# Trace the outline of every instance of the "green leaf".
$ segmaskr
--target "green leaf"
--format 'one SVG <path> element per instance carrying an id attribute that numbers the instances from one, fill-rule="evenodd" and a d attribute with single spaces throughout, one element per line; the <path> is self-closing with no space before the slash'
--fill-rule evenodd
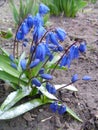
<path id="1" fill-rule="evenodd" d="M 12 11 L 14 19 L 14 21 L 17 23 L 15 24 L 19 24 L 19 14 L 18 9 L 17 9 L 13 0 L 8 1 L 10 2 L 10 7 Z"/>
<path id="2" fill-rule="evenodd" d="M 54 55 L 54 57 L 52 61 L 47 63 L 47 67 L 50 67 L 54 64 L 60 59 L 60 55 Z"/>
<path id="3" fill-rule="evenodd" d="M 47 97 L 50 99 L 54 100 L 58 100 L 55 96 L 49 93 L 44 86 L 40 85 L 42 86 L 38 87 L 37 86 L 38 90 L 39 90 Z"/>
<path id="4" fill-rule="evenodd" d="M 3 61 L 1 62 L 0 63 L 0 68 L 2 68 L 4 72 L 5 70 L 6 73 L 10 73 L 9 74 L 14 76 L 15 77 L 19 77 L 20 73 L 20 72 L 15 69 L 11 67 L 8 57 L 6 57 L 2 55 L 0 55 L 0 61 Z"/>
<path id="5" fill-rule="evenodd" d="M 58 89 L 66 89 L 71 91 L 77 92 L 78 90 L 74 85 L 68 85 L 68 86 L 66 86 L 68 84 L 54 85 L 57 91 Z M 65 86 L 65 87 L 64 87 Z"/>
<path id="6" fill-rule="evenodd" d="M 4 80 L 5 81 L 9 81 L 11 83 L 18 84 L 19 80 L 19 78 L 13 76 L 9 74 L 4 71 L 2 71 L 1 67 L 0 69 L 0 79 Z M 20 85 L 20 86 L 28 84 L 27 83 L 24 79 L 20 79 Z M 12 87 L 13 87 L 13 86 L 12 85 Z"/>
<path id="7" fill-rule="evenodd" d="M 12 38 L 13 34 L 11 28 L 10 28 L 6 31 L 0 31 L 0 37 L 5 39 L 9 39 Z"/>
<path id="8" fill-rule="evenodd" d="M 23 98 L 29 95 L 31 91 L 31 88 L 29 87 L 22 87 L 22 89 L 20 89 L 9 94 L 3 103 L 0 108 L 0 114 L 4 113 L 6 111 L 14 105 Z"/>
<path id="9" fill-rule="evenodd" d="M 18 106 L 12 108 L 7 111 L 6 111 L 2 114 L 0 116 L 0 120 L 5 120 L 14 118 L 23 114 L 31 110 L 44 104 L 41 100 L 42 99 L 34 99 L 30 101 L 29 101 Z"/>
<path id="10" fill-rule="evenodd" d="M 71 110 L 67 105 L 66 108 L 67 112 L 77 120 L 81 122 L 83 122 L 76 114 L 76 113 Z"/>

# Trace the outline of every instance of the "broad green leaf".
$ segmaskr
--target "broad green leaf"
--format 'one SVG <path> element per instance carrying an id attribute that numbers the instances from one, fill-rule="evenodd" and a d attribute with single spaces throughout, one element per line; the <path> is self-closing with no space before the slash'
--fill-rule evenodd
<path id="1" fill-rule="evenodd" d="M 69 70 L 65 67 L 62 67 L 58 66 L 54 69 L 63 70 Z M 52 64 L 49 68 L 49 69 L 53 69 L 55 66 L 55 64 Z"/>
<path id="2" fill-rule="evenodd" d="M 12 38 L 13 34 L 11 28 L 10 28 L 6 31 L 0 31 L 0 37 L 5 39 L 9 39 Z"/>
<path id="3" fill-rule="evenodd" d="M 44 86 L 41 85 L 41 87 L 37 87 L 38 89 L 39 90 L 47 97 L 50 99 L 54 100 L 58 100 L 55 96 L 49 93 Z"/>
<path id="4" fill-rule="evenodd" d="M 49 67 L 56 63 L 60 58 L 60 55 L 55 55 L 52 61 L 47 63 L 47 67 Z"/>
<path id="5" fill-rule="evenodd" d="M 19 78 L 15 77 L 4 71 L 3 72 L 1 67 L 0 70 L 0 79 L 4 80 L 5 81 L 9 81 L 11 83 L 18 84 L 19 80 Z M 25 79 L 20 79 L 20 88 L 22 85 L 26 85 L 27 83 Z M 12 85 L 12 87 L 13 87 L 13 86 Z"/>
<path id="6" fill-rule="evenodd" d="M 2 114 L 0 116 L 0 120 L 5 120 L 14 118 L 23 114 L 31 110 L 44 104 L 41 100 L 42 99 L 34 99 L 30 101 L 29 101 L 18 106 L 12 108 L 7 111 L 6 111 Z"/>
<path id="7" fill-rule="evenodd" d="M 2 53 L 2 55 L 4 55 L 8 57 L 9 55 L 9 54 L 5 49 L 1 48 L 0 49 Z"/>
<path id="8" fill-rule="evenodd" d="M 31 91 L 31 88 L 29 87 L 22 87 L 22 89 L 20 89 L 9 94 L 3 103 L 0 108 L 0 114 L 4 113 L 6 111 L 14 105 L 23 98 L 29 95 Z"/>
<path id="9" fill-rule="evenodd" d="M 62 89 L 67 89 L 67 90 L 74 91 L 75 92 L 79 90 L 74 85 L 68 85 L 68 86 L 66 86 L 67 84 L 54 85 L 57 91 L 57 90 L 62 88 Z M 65 86 L 65 87 L 64 87 Z"/>
<path id="10" fill-rule="evenodd" d="M 67 112 L 77 120 L 81 122 L 83 122 L 76 114 L 75 112 L 71 110 L 67 105 L 66 108 Z"/>

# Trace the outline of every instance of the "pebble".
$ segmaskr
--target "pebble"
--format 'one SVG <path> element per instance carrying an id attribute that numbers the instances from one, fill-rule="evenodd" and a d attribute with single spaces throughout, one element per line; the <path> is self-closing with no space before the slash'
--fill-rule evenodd
<path id="1" fill-rule="evenodd" d="M 26 121 L 31 121 L 35 119 L 36 118 L 32 118 L 31 115 L 31 114 L 32 113 L 28 112 L 24 114 L 23 117 Z"/>

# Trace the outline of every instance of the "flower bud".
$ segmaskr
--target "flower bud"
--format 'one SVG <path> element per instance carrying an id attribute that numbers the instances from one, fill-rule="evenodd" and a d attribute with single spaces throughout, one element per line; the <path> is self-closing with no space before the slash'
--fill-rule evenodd
<path id="1" fill-rule="evenodd" d="M 42 86 L 41 85 L 41 83 L 37 78 L 33 78 L 31 82 L 32 84 L 33 86 L 33 84 L 38 87 Z"/>
<path id="2" fill-rule="evenodd" d="M 61 115 L 65 113 L 66 111 L 66 106 L 62 105 L 61 105 L 58 110 L 58 113 Z"/>
<path id="3" fill-rule="evenodd" d="M 41 74 L 40 76 L 44 79 L 48 80 L 52 80 L 54 78 L 49 74 Z"/>
<path id="4" fill-rule="evenodd" d="M 82 80 L 87 80 L 85 81 L 91 80 L 91 77 L 86 75 L 84 76 L 83 76 Z"/>
<path id="5" fill-rule="evenodd" d="M 40 60 L 39 59 L 35 59 L 35 60 L 31 62 L 30 67 L 31 69 L 35 67 L 39 64 Z"/>
<path id="6" fill-rule="evenodd" d="M 53 102 L 55 103 L 50 104 L 50 109 L 53 111 L 51 112 L 56 112 L 58 108 L 58 106 L 57 102 Z"/>

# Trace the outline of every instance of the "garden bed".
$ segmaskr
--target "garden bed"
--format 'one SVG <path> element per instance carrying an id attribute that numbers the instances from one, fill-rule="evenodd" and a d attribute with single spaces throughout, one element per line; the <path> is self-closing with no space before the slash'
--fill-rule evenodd
<path id="1" fill-rule="evenodd" d="M 60 116 L 52 113 L 50 110 L 48 105 L 29 112 L 23 115 L 12 120 L 4 121 L 0 121 L 0 130 L 98 130 L 98 79 L 97 81 L 98 75 L 98 9 L 97 5 L 89 5 L 88 7 L 83 10 L 83 12 L 79 13 L 76 18 L 66 18 L 62 16 L 56 17 L 52 16 L 50 20 L 54 26 L 59 27 L 57 26 L 64 28 L 68 34 L 68 36 L 65 45 L 72 43 L 75 39 L 83 39 L 87 41 L 88 50 L 87 50 L 86 54 L 81 56 L 79 60 L 73 62 L 69 70 L 67 71 L 56 71 L 54 75 L 54 81 L 52 81 L 56 84 L 60 84 L 69 83 L 70 80 L 72 75 L 76 73 L 81 77 L 84 75 L 88 75 L 92 77 L 92 80 L 87 82 L 79 81 L 74 85 L 78 88 L 78 93 L 73 93 L 65 90 L 60 92 L 60 98 L 70 107 L 74 110 L 83 121 L 83 123 L 80 123 L 72 118 L 72 117 L 66 114 L 64 116 Z M 10 27 L 14 30 L 14 22 L 12 21 L 12 17 L 11 12 L 8 5 L 7 1 L 1 8 L 0 6 L 0 29 L 5 29 L 5 30 Z M 5 82 L 0 82 L 0 103 L 3 101 L 10 90 L 6 92 L 7 86 L 3 83 Z M 0 44 L 11 53 L 12 43 L 13 38 L 10 45 L 10 41 L 5 41 L 0 39 Z"/>

